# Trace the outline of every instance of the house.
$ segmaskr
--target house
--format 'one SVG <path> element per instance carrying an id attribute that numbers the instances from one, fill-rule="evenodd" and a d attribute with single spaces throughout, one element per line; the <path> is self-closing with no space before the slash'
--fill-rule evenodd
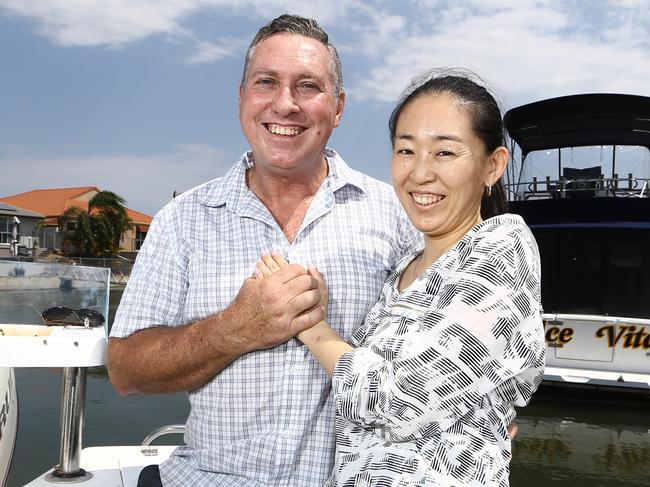
<path id="1" fill-rule="evenodd" d="M 63 242 L 63 224 L 62 217 L 65 211 L 71 207 L 77 207 L 87 212 L 89 200 L 102 190 L 93 186 L 83 187 L 42 189 L 34 190 L 0 198 L 0 203 L 17 206 L 42 214 L 43 220 L 38 232 L 39 246 L 46 249 L 60 250 Z M 153 217 L 126 207 L 128 216 L 134 222 L 131 230 L 122 235 L 120 245 L 125 252 L 134 253 L 139 250 Z"/>
<path id="2" fill-rule="evenodd" d="M 39 222 L 43 219 L 44 215 L 37 212 L 0 202 L 0 257 L 6 257 L 14 255 L 33 255 L 39 250 L 38 227 Z M 11 248 L 14 240 L 14 230 L 16 233 L 16 241 L 15 248 Z"/>

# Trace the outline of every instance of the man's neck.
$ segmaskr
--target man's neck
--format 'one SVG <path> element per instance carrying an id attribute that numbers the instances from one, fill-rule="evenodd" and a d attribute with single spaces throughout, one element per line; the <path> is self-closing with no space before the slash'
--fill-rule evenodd
<path id="1" fill-rule="evenodd" d="M 328 165 L 325 157 L 318 168 L 313 168 L 307 173 L 293 172 L 289 174 L 267 169 L 259 166 L 253 166 L 247 170 L 247 183 L 249 187 L 269 210 L 290 242 L 294 240 L 308 210 L 310 204 L 328 174 Z"/>

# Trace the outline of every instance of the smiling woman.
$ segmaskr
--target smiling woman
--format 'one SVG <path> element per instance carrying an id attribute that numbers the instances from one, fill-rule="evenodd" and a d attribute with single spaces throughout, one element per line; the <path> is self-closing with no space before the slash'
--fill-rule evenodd
<path id="1" fill-rule="evenodd" d="M 337 407 L 335 467 L 327 485 L 439 485 L 508 486 L 511 447 L 508 426 L 516 417 L 515 406 L 526 406 L 542 378 L 545 347 L 541 317 L 539 256 L 533 236 L 519 216 L 503 214 L 503 189 L 500 180 L 508 161 L 500 113 L 494 98 L 483 87 L 462 74 L 453 73 L 438 77 L 429 73 L 415 81 L 394 110 L 390 125 L 393 146 L 392 167 L 395 190 L 412 223 L 424 235 L 425 249 L 405 257 L 385 282 L 380 299 L 347 344 L 324 320 L 297 335 L 331 377 Z M 265 256 L 258 264 L 259 275 L 265 279 L 288 265 L 279 255 Z M 309 273 L 320 279 L 314 268 Z"/>

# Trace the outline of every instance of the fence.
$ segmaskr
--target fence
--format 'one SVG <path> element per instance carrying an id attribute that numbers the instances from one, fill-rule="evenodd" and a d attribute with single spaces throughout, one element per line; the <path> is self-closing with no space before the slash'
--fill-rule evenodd
<path id="1" fill-rule="evenodd" d="M 58 257 L 54 262 L 59 263 L 92 267 L 110 268 L 111 272 L 111 284 L 127 284 L 134 262 L 134 261 L 124 258 L 86 258 L 64 257 Z M 20 262 L 34 262 L 38 260 L 32 257 L 17 256 L 19 257 L 2 257 L 1 260 Z"/>

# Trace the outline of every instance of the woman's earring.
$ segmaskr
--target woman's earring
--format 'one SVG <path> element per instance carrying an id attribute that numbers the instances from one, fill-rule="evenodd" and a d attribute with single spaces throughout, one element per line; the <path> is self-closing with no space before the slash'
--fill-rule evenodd
<path id="1" fill-rule="evenodd" d="M 492 190 L 492 186 L 488 185 L 487 188 L 487 195 L 488 197 L 491 196 Z"/>

